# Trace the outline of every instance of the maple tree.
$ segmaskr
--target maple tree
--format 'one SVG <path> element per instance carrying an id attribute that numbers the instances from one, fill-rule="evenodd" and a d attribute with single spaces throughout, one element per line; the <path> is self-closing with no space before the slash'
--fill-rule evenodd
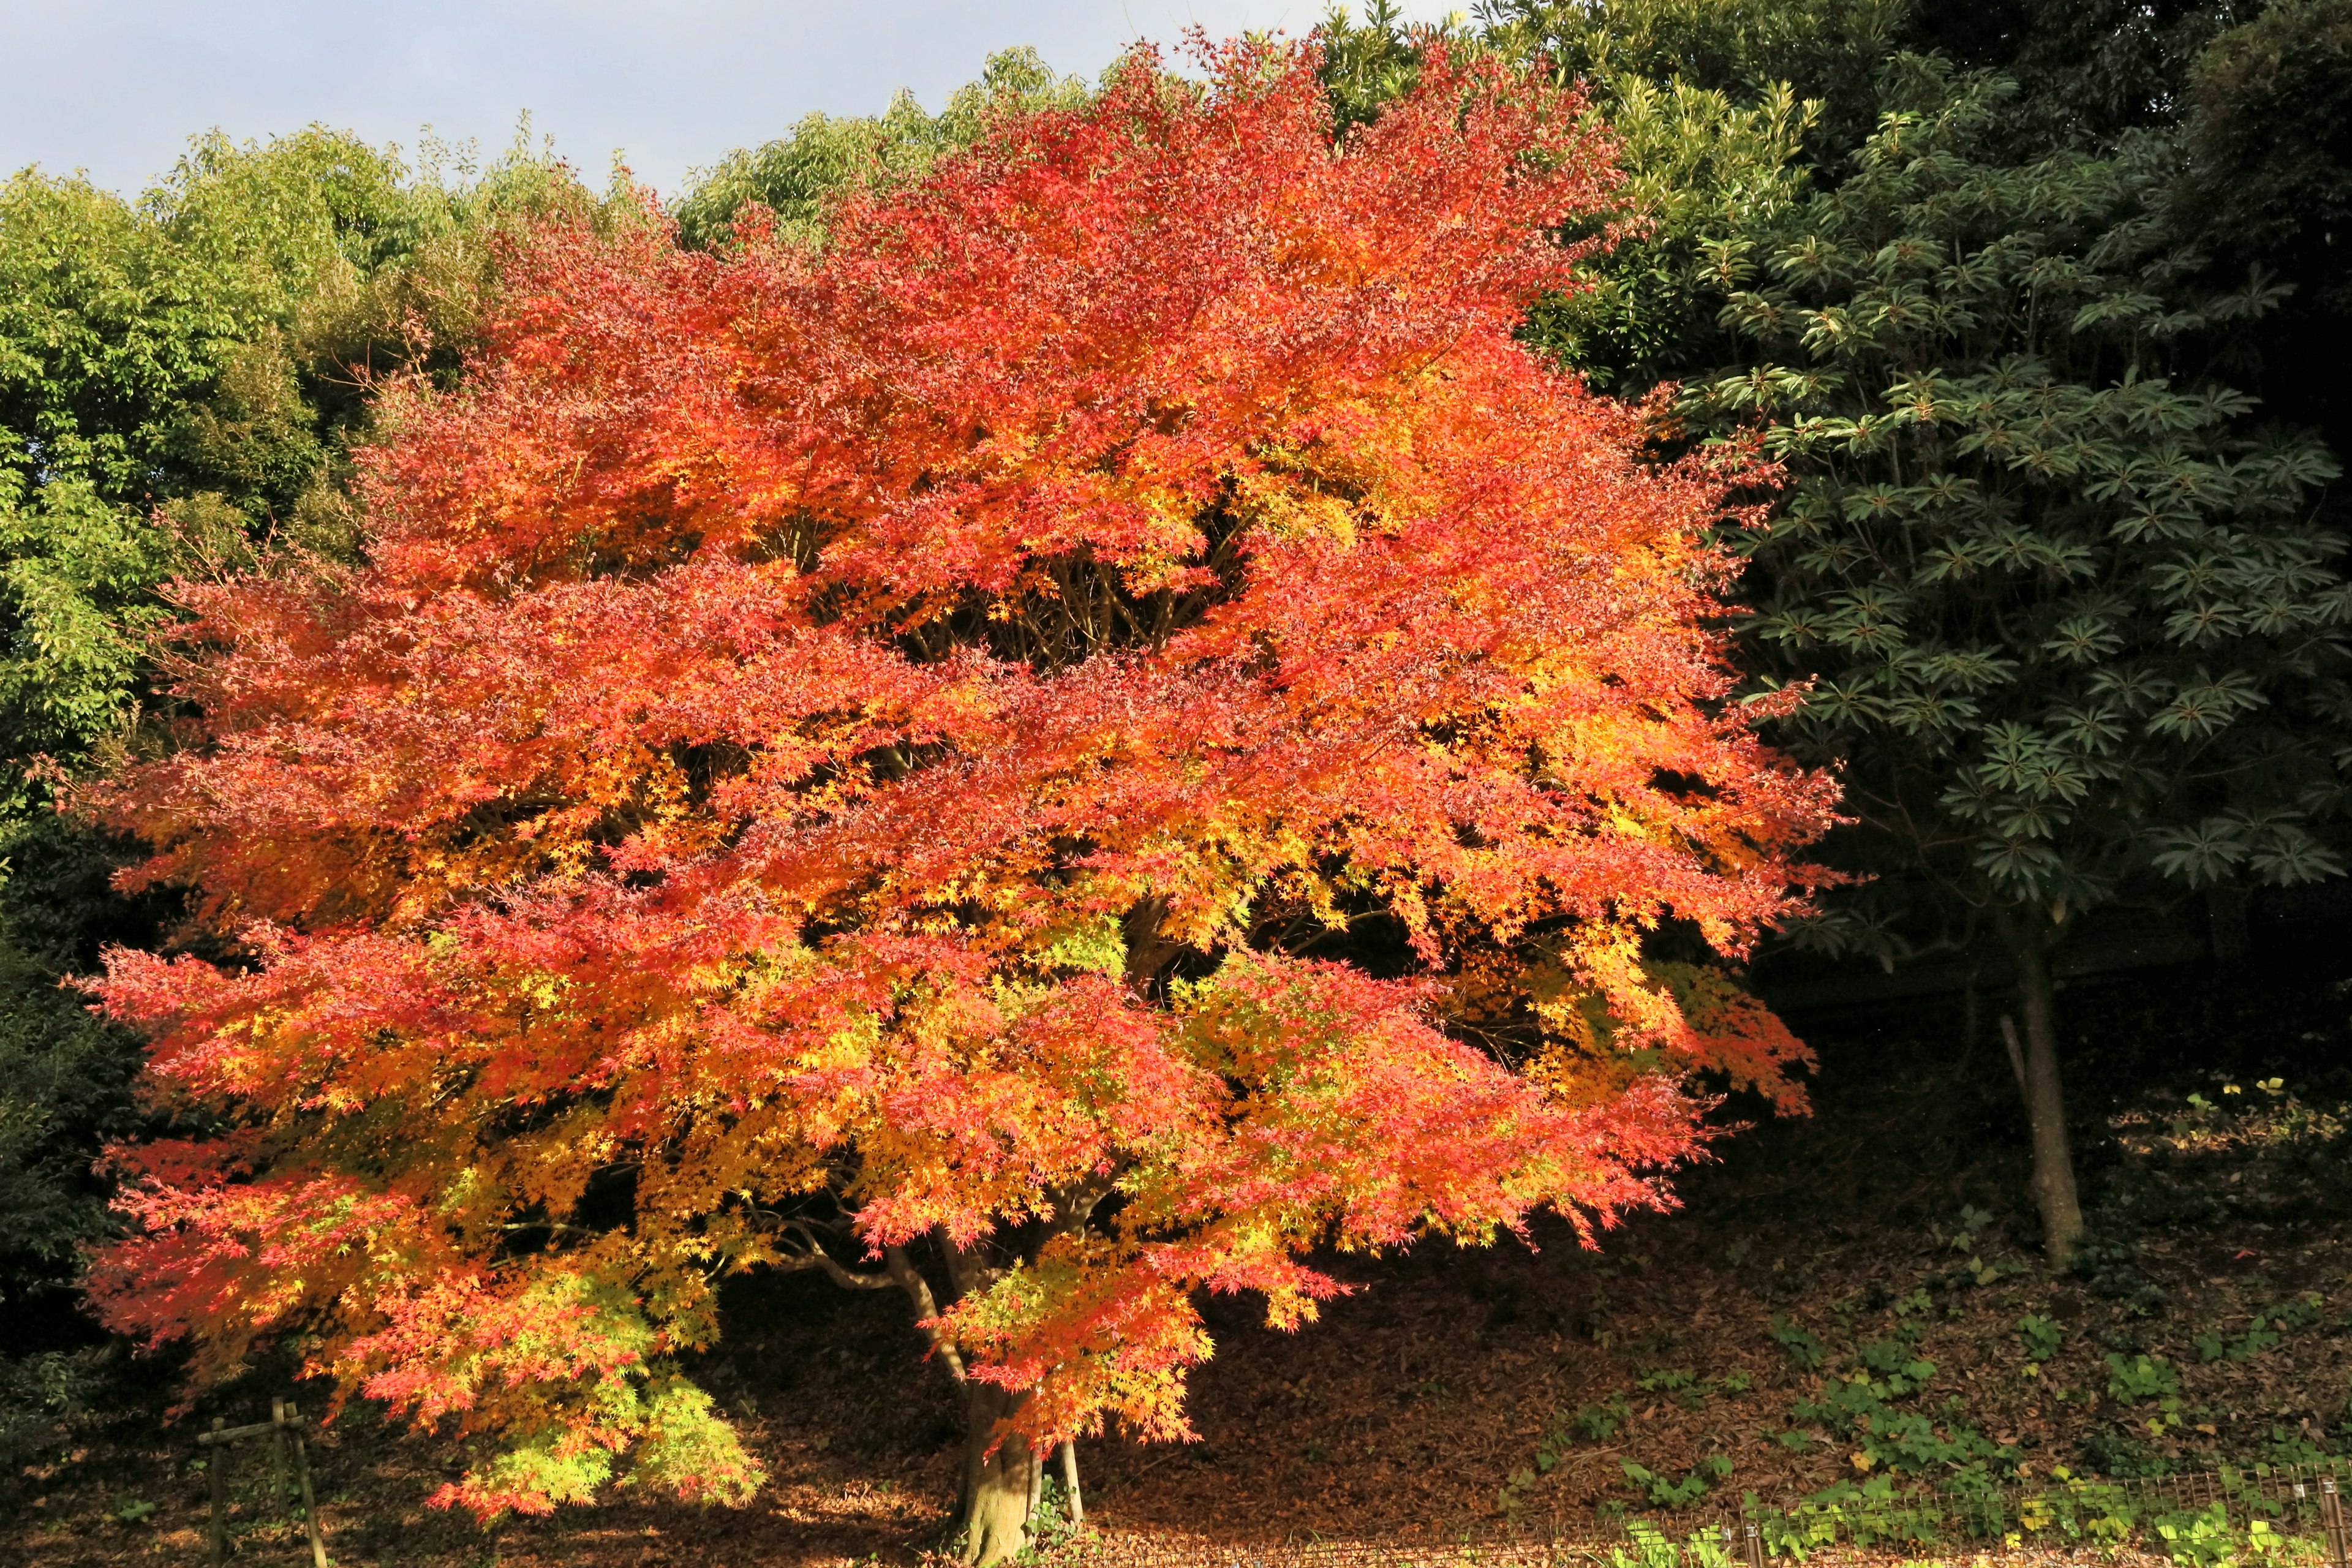
<path id="1" fill-rule="evenodd" d="M 155 850 L 131 882 L 184 886 L 206 955 L 115 952 L 97 989 L 109 1014 L 147 1033 L 155 1092 L 213 1114 L 212 1135 L 116 1149 L 135 1234 L 95 1257 L 91 1289 L 110 1323 L 152 1342 L 190 1338 L 199 1384 L 289 1336 L 312 1372 L 412 1419 L 503 1434 L 502 1450 L 437 1495 L 487 1515 L 589 1499 L 610 1480 L 740 1500 L 761 1477 L 684 1360 L 719 1334 L 718 1280 L 748 1268 L 804 1268 L 908 1295 L 969 1409 L 964 1552 L 989 1562 L 1022 1546 L 1039 1454 L 1111 1418 L 1144 1436 L 1183 1437 L 1182 1374 L 1210 1352 L 1195 1294 L 1253 1290 L 1289 1326 L 1342 1289 L 1310 1256 L 1517 1231 L 1547 1205 L 1592 1229 L 1670 1199 L 1664 1174 L 1703 1145 L 1722 1084 L 1794 1108 L 1802 1046 L 1701 955 L 1733 953 L 1801 900 L 1835 788 L 1761 747 L 1711 628 L 1731 558 L 1714 540 L 1742 460 L 1643 461 L 1652 410 L 1598 398 L 1514 341 L 1525 303 L 1573 279 L 1558 226 L 1598 208 L 1615 175 L 1574 91 L 1433 47 L 1409 96 L 1337 135 L 1309 46 L 1202 45 L 1206 79 L 1188 85 L 1138 53 L 1085 102 L 1008 107 L 919 179 L 845 195 L 818 248 L 736 216 L 727 247 L 685 250 L 656 226 L 548 224 L 518 247 L 462 387 L 394 387 L 364 463 L 365 563 L 184 585 L 184 742 L 79 798 Z"/>

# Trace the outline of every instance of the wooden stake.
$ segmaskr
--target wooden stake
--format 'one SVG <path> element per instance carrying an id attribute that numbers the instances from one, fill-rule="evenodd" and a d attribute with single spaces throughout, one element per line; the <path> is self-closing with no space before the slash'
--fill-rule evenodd
<path id="1" fill-rule="evenodd" d="M 271 1404 L 271 1438 L 272 1444 L 271 1496 L 273 1508 L 282 1509 L 286 1499 L 288 1476 L 287 1431 L 288 1409 L 284 1399 L 273 1397 Z"/>
<path id="2" fill-rule="evenodd" d="M 2009 1015 L 2005 1014 L 1999 1018 L 1999 1026 L 2021 1094 L 2030 1100 L 2031 1094 L 2024 1058 L 2014 1023 Z"/>
<path id="3" fill-rule="evenodd" d="M 210 1495 L 209 1547 L 212 1568 L 223 1568 L 226 1562 L 226 1497 L 225 1468 L 229 1451 L 227 1443 L 216 1441 L 211 1447 L 207 1467 Z M 225 1418 L 216 1416 L 213 1422 L 213 1431 L 217 1434 L 226 1426 Z"/>
<path id="4" fill-rule="evenodd" d="M 292 1439 L 313 1568 L 330 1568 L 308 1458 L 305 1439 L 298 1425 L 292 1435 Z M 298 1415 L 290 1404 L 287 1408 L 289 1418 Z"/>
<path id="5" fill-rule="evenodd" d="M 1067 1507 L 1070 1522 L 1075 1529 L 1084 1525 L 1084 1510 L 1074 1439 L 1066 1439 L 1061 1443 L 1059 1452 L 1062 1473 L 1067 1497 Z"/>
<path id="6" fill-rule="evenodd" d="M 209 1559 L 213 1568 L 226 1568 L 228 1552 L 226 1521 L 226 1466 L 232 1443 L 267 1434 L 272 1440 L 272 1492 L 278 1510 L 287 1505 L 287 1450 L 289 1440 L 313 1568 L 330 1568 L 298 1405 L 281 1398 L 273 1398 L 269 1421 L 229 1429 L 224 1417 L 215 1417 L 210 1430 L 198 1435 L 197 1444 L 210 1454 L 207 1462 L 210 1499 Z"/>

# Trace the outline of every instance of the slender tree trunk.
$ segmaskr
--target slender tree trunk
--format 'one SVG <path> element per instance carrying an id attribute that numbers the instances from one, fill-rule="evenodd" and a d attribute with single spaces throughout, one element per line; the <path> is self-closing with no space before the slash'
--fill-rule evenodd
<path id="1" fill-rule="evenodd" d="M 2035 914 L 2020 919 L 2003 919 L 2000 928 L 2016 966 L 2024 1026 L 2022 1088 L 2030 1123 L 2033 1158 L 2032 1189 L 2044 1228 L 2046 1255 L 2053 1268 L 2063 1268 L 2071 1260 L 2084 1230 L 2068 1143 L 2054 1022 L 2054 995 L 2048 967 L 2048 940 Z M 2013 1032 L 2007 1017 L 2002 1018 L 2005 1034 Z"/>
<path id="2" fill-rule="evenodd" d="M 2210 889 L 2204 895 L 2212 952 L 2216 962 L 2226 966 L 2243 963 L 2251 952 L 2247 896 L 2243 889 L 2223 887 Z"/>
<path id="3" fill-rule="evenodd" d="M 1023 1398 L 993 1384 L 974 1381 L 966 1385 L 967 1429 L 964 1482 L 962 1563 L 985 1568 L 1017 1555 L 1028 1546 L 1030 1516 L 1041 1477 L 1039 1458 L 1024 1439 L 1009 1437 L 989 1451 L 1000 1424 L 1018 1410 Z"/>

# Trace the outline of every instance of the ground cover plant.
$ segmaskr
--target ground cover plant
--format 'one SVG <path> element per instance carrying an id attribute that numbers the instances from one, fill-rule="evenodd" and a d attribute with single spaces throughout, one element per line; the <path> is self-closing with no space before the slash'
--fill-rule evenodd
<path id="1" fill-rule="evenodd" d="M 1514 339 L 1525 306 L 1574 261 L 1549 232 L 1599 201 L 1609 150 L 1568 94 L 1486 61 L 1426 60 L 1416 90 L 1335 145 L 1311 51 L 1231 45 L 1190 88 L 1139 55 L 1078 107 L 1004 105 L 974 143 L 909 183 L 846 198 L 818 250 L 739 216 L 719 251 L 681 250 L 660 226 L 549 225 L 521 244 L 459 391 L 413 381 L 379 415 L 394 434 L 361 455 L 372 534 L 359 564 L 186 584 L 179 744 L 82 793 L 87 810 L 156 851 L 127 883 L 185 888 L 205 955 L 115 952 L 99 988 L 110 1016 L 149 1035 L 153 1083 L 210 1131 L 116 1149 L 137 1233 L 96 1255 L 91 1289 L 110 1325 L 155 1345 L 188 1338 L 199 1389 L 295 1334 L 307 1369 L 417 1420 L 499 1440 L 437 1497 L 488 1518 L 595 1498 L 608 1481 L 740 1504 L 762 1472 L 677 1357 L 720 1336 L 719 1278 L 783 1268 L 908 1297 L 966 1405 L 963 1552 L 988 1563 L 1024 1548 L 1041 1455 L 1081 1431 L 1183 1437 L 1182 1374 L 1210 1352 L 1195 1298 L 1249 1290 L 1287 1328 L 1343 1289 L 1309 1251 L 1378 1252 L 1430 1234 L 1484 1243 L 1551 1207 L 1588 1232 L 1665 1200 L 1658 1178 L 1712 1138 L 1704 1075 L 1793 1109 L 1801 1047 L 1708 963 L 1793 907 L 1834 790 L 1759 746 L 1711 629 L 1737 459 L 1646 464 L 1643 412 L 1596 397 Z"/>

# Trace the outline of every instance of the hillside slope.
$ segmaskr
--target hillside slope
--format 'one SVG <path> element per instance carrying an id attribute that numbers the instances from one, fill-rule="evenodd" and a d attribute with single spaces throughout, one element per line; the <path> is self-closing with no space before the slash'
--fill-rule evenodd
<path id="1" fill-rule="evenodd" d="M 1109 1437 L 1083 1447 L 1090 1518 L 1108 1531 L 1237 1542 L 1331 1535 L 1438 1535 L 1508 1521 L 1570 1527 L 1608 1513 L 1660 1516 L 1748 1493 L 1782 1504 L 1849 1483 L 1917 1486 L 1979 1460 L 1996 1473 L 2142 1476 L 2233 1463 L 2307 1461 L 2345 1449 L 2352 1387 L 2352 1000 L 2323 959 L 2308 952 L 2217 974 L 2192 969 L 2080 984 L 2066 994 L 2081 1157 L 2096 1238 L 2082 1271 L 2053 1279 L 2038 1266 L 2015 1090 L 1994 1040 L 1964 1041 L 1958 1008 L 1935 1003 L 1810 1024 L 1822 1058 L 1812 1117 L 1749 1127 L 1681 1181 L 1682 1210 L 1633 1220 L 1587 1252 L 1558 1224 L 1490 1250 L 1332 1260 L 1358 1289 L 1298 1335 L 1265 1331 L 1244 1299 L 1208 1304 L 1219 1352 L 1194 1383 L 1195 1445 L 1145 1447 Z M 954 1484 L 956 1410 L 898 1302 L 793 1278 L 738 1285 L 728 1305 L 735 1335 L 701 1374 L 749 1428 L 774 1481 L 742 1512 L 633 1504 L 506 1523 L 489 1536 L 420 1503 L 457 1455 L 450 1444 L 392 1433 L 354 1406 L 320 1452 L 339 1563 L 777 1563 L 909 1556 L 936 1542 Z M 188 1469 L 190 1426 L 163 1426 L 153 1369 L 122 1367 L 104 1402 L 66 1423 L 12 1479 L 6 1555 L 62 1567 L 195 1551 L 205 1478 Z M 222 1411 L 242 1420 L 284 1386 L 264 1368 Z M 236 1473 L 240 1528 L 258 1519 L 259 1458 Z M 286 1526 L 263 1526 L 253 1545 L 293 1541 Z"/>

